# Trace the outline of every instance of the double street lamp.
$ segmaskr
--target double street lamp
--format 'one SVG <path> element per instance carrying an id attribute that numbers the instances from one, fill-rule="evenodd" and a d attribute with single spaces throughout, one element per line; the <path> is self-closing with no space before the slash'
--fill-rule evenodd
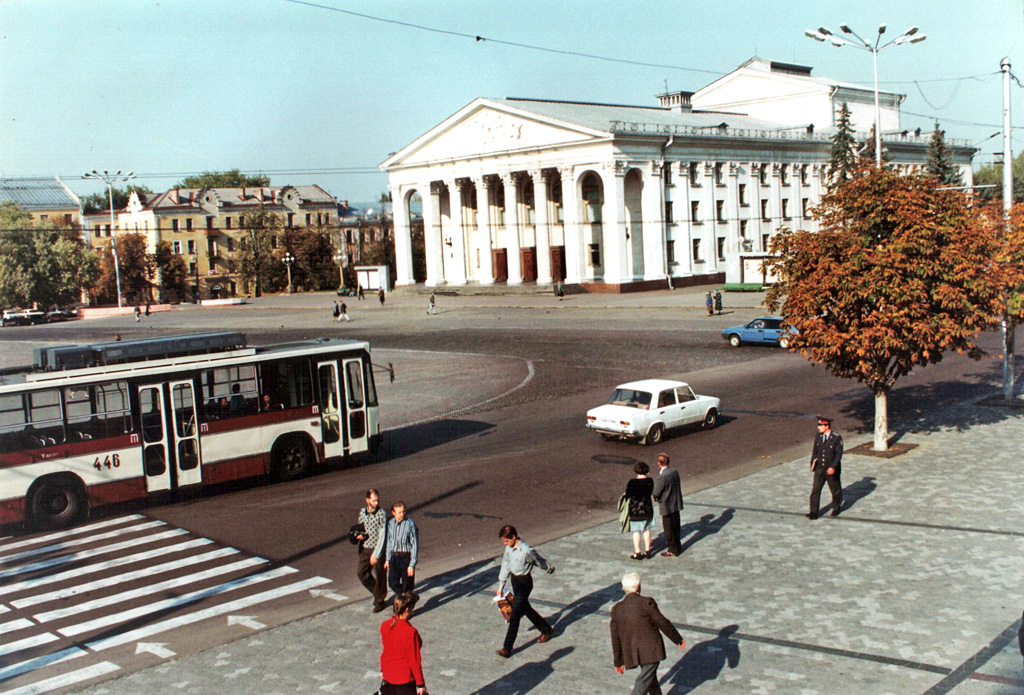
<path id="1" fill-rule="evenodd" d="M 878 53 L 887 48 L 907 43 L 918 43 L 926 39 L 925 34 L 918 34 L 918 26 L 913 26 L 894 39 L 883 45 L 879 45 L 882 37 L 886 30 L 886 24 L 881 24 L 878 29 L 878 33 L 873 44 L 857 35 L 846 23 L 839 25 L 843 33 L 852 35 L 857 41 L 850 40 L 836 35 L 825 27 L 820 27 L 815 31 L 805 31 L 805 35 L 819 42 L 829 41 L 833 46 L 840 47 L 847 45 L 872 53 L 874 70 L 875 133 L 875 152 L 876 168 L 881 168 L 881 136 L 880 113 L 878 81 Z"/>
<path id="2" fill-rule="evenodd" d="M 118 307 L 122 308 L 122 298 L 117 247 L 117 237 L 112 196 L 112 190 L 114 183 L 122 181 L 126 182 L 134 178 L 134 172 L 123 173 L 119 170 L 112 174 L 106 170 L 101 173 L 94 170 L 83 175 L 82 179 L 91 179 L 100 181 L 108 185 L 108 197 L 110 209 L 110 225 L 112 236 L 112 242 L 111 246 L 114 260 Z"/>
<path id="3" fill-rule="evenodd" d="M 338 291 L 342 290 L 344 287 L 344 267 L 348 258 L 347 253 L 343 250 L 339 249 L 334 255 L 333 258 L 335 262 L 339 267 L 339 282 Z"/>
<path id="4" fill-rule="evenodd" d="M 292 280 L 292 263 L 294 263 L 296 259 L 290 252 L 286 252 L 281 260 L 286 264 L 288 281 L 287 292 L 290 294 L 294 293 L 294 288 Z"/>

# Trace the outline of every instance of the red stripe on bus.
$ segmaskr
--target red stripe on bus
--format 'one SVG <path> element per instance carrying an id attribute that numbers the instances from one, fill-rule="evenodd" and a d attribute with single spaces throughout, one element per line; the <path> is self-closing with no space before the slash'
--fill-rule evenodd
<path id="1" fill-rule="evenodd" d="M 233 459 L 217 461 L 217 462 L 203 465 L 203 484 L 214 484 L 243 478 L 260 476 L 268 472 L 267 461 L 268 456 L 261 454 Z"/>
<path id="2" fill-rule="evenodd" d="M 108 504 L 145 497 L 147 493 L 145 476 L 138 477 L 87 486 L 91 503 L 95 506 Z"/>
<path id="3" fill-rule="evenodd" d="M 24 517 L 24 510 L 25 502 L 24 498 L 16 498 L 0 502 L 0 525 L 18 522 L 22 521 Z"/>
<path id="4" fill-rule="evenodd" d="M 26 449 L 20 451 L 0 454 L 0 469 L 5 468 L 76 456 L 86 456 L 106 452 L 135 448 L 139 446 L 137 434 L 127 434 L 113 437 L 64 443 L 51 446 Z"/>

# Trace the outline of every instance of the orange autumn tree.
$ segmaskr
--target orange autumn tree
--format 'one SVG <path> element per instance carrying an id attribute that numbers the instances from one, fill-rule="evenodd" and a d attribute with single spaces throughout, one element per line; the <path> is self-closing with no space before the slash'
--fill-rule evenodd
<path id="1" fill-rule="evenodd" d="M 767 270 L 780 280 L 768 290 L 764 303 L 799 331 L 790 348 L 821 364 L 837 377 L 858 379 L 868 387 L 875 399 L 874 450 L 888 449 L 887 395 L 897 380 L 917 367 L 939 362 L 947 351 L 963 352 L 976 359 L 983 354 L 974 339 L 999 310 L 1000 268 L 994 261 L 996 242 L 993 226 L 984 215 L 970 208 L 962 192 L 940 189 L 935 178 L 871 168 L 859 170 L 853 178 L 827 192 L 814 213 L 820 224 L 820 232 L 782 229 L 773 239 Z"/>
<path id="2" fill-rule="evenodd" d="M 1015 398 L 1015 329 L 1024 319 L 1024 203 L 1016 203 L 1007 211 L 997 204 L 992 204 L 985 208 L 985 214 L 997 231 L 997 252 L 995 258 L 1002 272 L 1002 314 L 1000 318 L 1003 330 L 1004 373 L 1003 396 L 1006 402 Z"/>

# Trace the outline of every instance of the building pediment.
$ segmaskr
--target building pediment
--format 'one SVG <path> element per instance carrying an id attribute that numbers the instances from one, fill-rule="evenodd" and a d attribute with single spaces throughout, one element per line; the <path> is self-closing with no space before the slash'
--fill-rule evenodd
<path id="1" fill-rule="evenodd" d="M 478 99 L 407 146 L 387 159 L 380 167 L 387 169 L 454 159 L 475 158 L 498 153 L 545 148 L 564 143 L 574 143 L 607 137 L 608 133 L 599 131 L 574 123 L 550 118 L 483 99 Z"/>

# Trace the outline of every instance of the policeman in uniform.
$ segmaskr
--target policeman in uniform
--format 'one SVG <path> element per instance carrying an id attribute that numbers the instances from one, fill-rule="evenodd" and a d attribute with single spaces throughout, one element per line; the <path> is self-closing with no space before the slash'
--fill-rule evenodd
<path id="1" fill-rule="evenodd" d="M 818 518 L 820 495 L 823 486 L 827 482 L 832 498 L 832 516 L 839 516 L 842 507 L 843 491 L 840 478 L 843 449 L 843 441 L 841 436 L 831 430 L 831 418 L 818 417 L 818 433 L 814 441 L 810 464 L 813 475 L 813 483 L 809 501 L 809 512 L 806 517 L 813 520 Z"/>

